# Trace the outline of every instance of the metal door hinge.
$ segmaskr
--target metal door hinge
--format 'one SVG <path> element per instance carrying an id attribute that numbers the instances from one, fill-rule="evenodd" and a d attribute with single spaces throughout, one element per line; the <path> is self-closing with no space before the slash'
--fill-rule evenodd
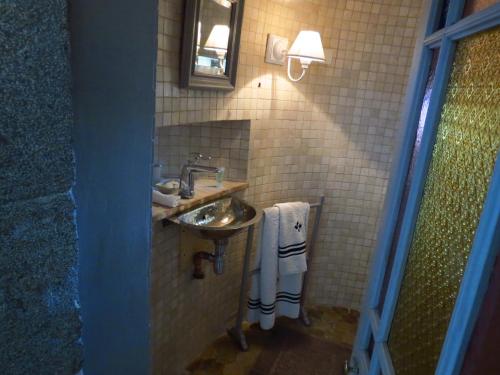
<path id="1" fill-rule="evenodd" d="M 359 369 L 355 361 L 352 362 L 354 362 L 352 366 L 350 364 L 348 360 L 347 359 L 344 363 L 344 375 L 359 374 Z"/>

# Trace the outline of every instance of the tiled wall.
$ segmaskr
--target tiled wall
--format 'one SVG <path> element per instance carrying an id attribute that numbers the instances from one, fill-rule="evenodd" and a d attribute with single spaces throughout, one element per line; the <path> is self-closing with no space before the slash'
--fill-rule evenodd
<path id="1" fill-rule="evenodd" d="M 205 280 L 192 280 L 192 269 L 186 270 L 181 267 L 182 262 L 179 250 L 182 240 L 178 226 L 171 225 L 166 227 L 160 221 L 153 224 L 154 236 L 153 240 L 152 281 L 152 332 L 153 374 L 175 375 L 183 374 L 183 369 L 194 358 L 214 339 L 224 332 L 232 321 L 237 301 L 239 289 L 237 284 L 241 277 L 241 250 L 244 246 L 245 236 L 240 234 L 232 238 L 226 251 L 224 275 L 216 276 L 207 264 L 205 270 Z"/>
<path id="2" fill-rule="evenodd" d="M 396 132 L 414 44 L 421 2 L 408 0 L 340 0 L 335 2 L 326 0 L 246 0 L 236 90 L 225 92 L 179 89 L 178 80 L 183 4 L 182 0 L 160 0 L 159 41 L 156 125 L 164 127 L 225 120 L 250 120 L 248 176 L 250 185 L 246 198 L 265 207 L 279 201 L 300 200 L 316 201 L 322 192 L 327 198 L 312 275 L 309 300 L 316 303 L 359 308 L 365 283 L 390 166 Z M 223 291 L 215 286 L 219 281 L 204 281 L 204 286 L 200 286 L 175 270 L 176 240 L 155 241 L 153 275 L 160 273 L 169 280 L 153 286 L 153 360 L 156 373 L 171 374 L 164 369 L 193 357 L 203 342 L 209 342 L 215 333 L 221 333 L 223 321 L 233 312 L 236 304 L 238 269 L 228 286 L 223 280 L 229 280 L 229 275 L 222 276 L 220 283 L 225 285 Z M 264 57 L 267 34 L 272 33 L 287 37 L 291 43 L 302 28 L 320 30 L 329 64 L 312 64 L 303 82 L 293 83 L 286 78 L 286 67 L 264 64 Z M 203 316 L 203 327 L 195 330 L 177 310 L 177 300 L 182 300 L 183 308 L 197 310 L 200 297 L 207 303 L 197 319 Z M 157 227 L 156 239 L 168 235 L 176 239 L 176 230 L 172 228 L 165 230 Z M 182 350 L 174 344 L 178 339 L 185 343 Z M 216 302 L 232 300 L 231 304 L 221 305 Z M 233 265 L 237 266 L 240 257 L 236 256 Z M 193 289 L 200 294 L 195 299 Z M 179 327 L 185 327 L 181 334 Z"/>

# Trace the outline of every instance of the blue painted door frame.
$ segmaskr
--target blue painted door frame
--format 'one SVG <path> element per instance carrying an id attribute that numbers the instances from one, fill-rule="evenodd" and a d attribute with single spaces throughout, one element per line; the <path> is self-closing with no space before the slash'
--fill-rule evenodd
<path id="1" fill-rule="evenodd" d="M 79 288 L 82 310 L 82 338 L 84 346 L 83 372 L 87 375 L 147 375 L 151 373 L 150 319 L 151 201 L 155 99 L 155 71 L 157 56 L 158 0 L 69 0 L 73 86 L 73 101 L 75 117 L 74 140 L 76 159 L 76 195 L 79 244 Z"/>
<path id="2" fill-rule="evenodd" d="M 454 55 L 456 42 L 461 39 L 496 26 L 500 25 L 500 3 L 462 19 L 465 0 L 451 0 L 444 28 L 434 31 L 441 16 L 442 0 L 427 0 L 415 49 L 410 79 L 402 119 L 402 131 L 386 199 L 383 219 L 355 343 L 351 363 L 359 368 L 359 374 L 386 375 L 395 374 L 387 345 L 390 330 L 404 273 L 405 266 L 435 141 L 436 134 Z M 495 259 L 500 247 L 500 158 L 499 154 L 462 282 L 435 374 L 440 375 L 454 375 L 460 372 L 462 362 Z M 392 268 L 388 285 L 381 316 L 377 308 L 380 301 L 387 267 L 413 151 L 421 106 L 434 49 L 439 47 L 440 51 L 419 153 L 414 167 L 412 181 L 404 213 Z M 370 359 L 369 349 L 371 339 L 373 348 Z"/>

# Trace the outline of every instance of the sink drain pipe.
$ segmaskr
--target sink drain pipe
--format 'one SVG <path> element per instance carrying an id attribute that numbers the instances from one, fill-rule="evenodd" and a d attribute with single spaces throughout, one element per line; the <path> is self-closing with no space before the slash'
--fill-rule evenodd
<path id="1" fill-rule="evenodd" d="M 193 277 L 197 279 L 203 279 L 205 276 L 203 269 L 203 259 L 213 263 L 213 269 L 215 274 L 219 275 L 223 274 L 224 268 L 224 261 L 225 249 L 228 243 L 228 239 L 222 239 L 220 240 L 214 240 L 215 248 L 213 253 L 204 252 L 204 251 L 195 253 L 193 257 L 194 268 Z"/>

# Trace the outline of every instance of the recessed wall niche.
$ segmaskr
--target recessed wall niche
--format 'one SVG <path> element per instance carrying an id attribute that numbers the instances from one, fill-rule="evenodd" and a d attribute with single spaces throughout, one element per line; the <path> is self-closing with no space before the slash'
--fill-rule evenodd
<path id="1" fill-rule="evenodd" d="M 249 154 L 250 121 L 246 120 L 222 121 L 187 124 L 157 128 L 158 141 L 156 155 L 159 163 L 163 165 L 162 176 L 168 176 L 179 175 L 183 166 L 187 161 L 193 159 L 193 153 L 200 153 L 206 156 L 211 156 L 211 161 L 199 161 L 205 165 L 225 168 L 225 179 L 236 180 L 247 180 Z"/>

